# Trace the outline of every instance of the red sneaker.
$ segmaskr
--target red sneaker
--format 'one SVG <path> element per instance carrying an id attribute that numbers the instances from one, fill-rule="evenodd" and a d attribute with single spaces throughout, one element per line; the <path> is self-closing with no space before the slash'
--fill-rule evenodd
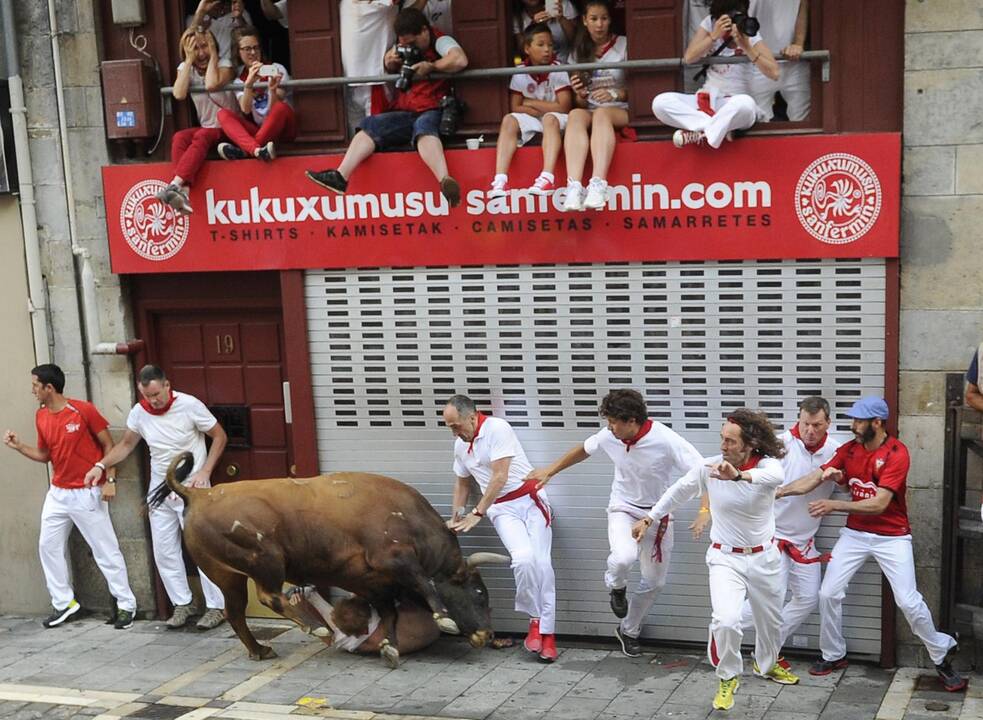
<path id="1" fill-rule="evenodd" d="M 524 642 L 524 648 L 530 652 L 537 653 L 542 649 L 542 637 L 539 628 L 539 618 L 531 618 L 529 624 L 529 630 Z"/>
<path id="2" fill-rule="evenodd" d="M 556 646 L 554 634 L 547 634 L 542 636 L 542 648 L 539 654 L 540 661 L 551 663 L 555 661 L 559 655 Z"/>

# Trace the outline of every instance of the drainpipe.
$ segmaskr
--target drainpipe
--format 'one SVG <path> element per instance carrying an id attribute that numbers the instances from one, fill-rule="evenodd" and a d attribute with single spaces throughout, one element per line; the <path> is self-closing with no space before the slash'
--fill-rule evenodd
<path id="1" fill-rule="evenodd" d="M 82 352 L 86 386 L 91 398 L 91 379 L 89 355 L 110 354 L 131 354 L 143 349 L 143 340 L 132 340 L 127 342 L 99 341 L 101 334 L 98 319 L 98 306 L 95 274 L 92 268 L 90 251 L 79 244 L 78 237 L 72 167 L 61 64 L 58 27 L 54 0 L 48 0 L 48 7 L 51 47 L 58 114 L 70 238 L 80 305 L 79 310 L 83 326 L 82 341 Z"/>
<path id="2" fill-rule="evenodd" d="M 50 362 L 49 329 L 47 313 L 46 294 L 41 266 L 35 194 L 26 119 L 26 109 L 20 72 L 16 31 L 14 23 L 12 0 L 0 0 L 5 60 L 7 67 L 14 143 L 18 175 L 21 214 L 29 295 L 28 308 L 31 318 L 36 363 L 41 364 Z"/>

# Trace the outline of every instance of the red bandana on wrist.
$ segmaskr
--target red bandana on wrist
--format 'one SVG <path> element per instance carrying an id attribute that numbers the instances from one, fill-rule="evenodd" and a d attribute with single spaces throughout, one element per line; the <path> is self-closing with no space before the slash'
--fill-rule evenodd
<path id="1" fill-rule="evenodd" d="M 468 454 L 472 453 L 474 441 L 476 440 L 480 431 L 481 427 L 487 417 L 482 413 L 479 410 L 476 414 L 477 422 L 474 434 L 469 444 L 467 452 Z"/>
<path id="2" fill-rule="evenodd" d="M 159 409 L 152 406 L 147 399 L 141 396 L 138 402 L 145 411 L 152 415 L 158 416 L 166 414 L 173 404 L 176 398 L 176 394 L 172 389 L 170 392 L 170 397 L 166 405 Z"/>
<path id="3" fill-rule="evenodd" d="M 622 440 L 626 447 L 626 452 L 630 452 L 630 448 L 638 442 L 651 430 L 652 424 L 651 419 L 646 419 L 635 436 L 628 440 Z"/>
<path id="4" fill-rule="evenodd" d="M 806 449 L 810 454 L 814 454 L 824 446 L 828 435 L 825 432 L 816 445 L 810 445 L 803 443 Z M 798 427 L 797 422 L 790 430 L 791 435 L 797 439 L 802 440 Z"/>

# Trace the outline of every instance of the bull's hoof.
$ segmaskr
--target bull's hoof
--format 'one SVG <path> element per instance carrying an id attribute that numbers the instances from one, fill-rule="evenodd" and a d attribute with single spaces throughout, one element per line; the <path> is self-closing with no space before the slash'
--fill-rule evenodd
<path id="1" fill-rule="evenodd" d="M 321 638 L 327 637 L 332 635 L 332 632 L 329 628 L 322 626 L 318 627 L 314 627 L 309 633 L 316 637 Z"/>
<path id="2" fill-rule="evenodd" d="M 459 635 L 460 631 L 454 620 L 445 616 L 435 618 L 436 623 L 441 632 L 454 635 Z"/>
<path id="3" fill-rule="evenodd" d="M 272 647 L 258 644 L 259 651 L 255 653 L 250 651 L 249 656 L 252 661 L 253 660 L 258 661 L 276 658 L 277 654 Z"/>
<path id="4" fill-rule="evenodd" d="M 395 669 L 399 668 L 400 656 L 398 649 L 387 641 L 384 641 L 380 648 L 380 657 L 390 668 Z"/>

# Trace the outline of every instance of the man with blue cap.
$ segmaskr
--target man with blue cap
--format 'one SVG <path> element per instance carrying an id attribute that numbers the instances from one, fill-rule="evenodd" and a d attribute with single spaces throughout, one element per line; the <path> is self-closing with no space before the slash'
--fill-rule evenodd
<path id="1" fill-rule="evenodd" d="M 952 692 L 962 690 L 968 684 L 951 666 L 951 657 L 956 649 L 956 639 L 936 629 L 929 609 L 916 587 L 911 534 L 906 508 L 906 479 L 910 463 L 908 450 L 898 439 L 890 436 L 885 427 L 889 414 L 887 403 L 880 397 L 868 396 L 857 400 L 845 414 L 853 419 L 851 428 L 855 439 L 840 446 L 830 461 L 799 480 L 779 489 L 778 496 L 800 495 L 810 491 L 826 480 L 845 486 L 853 498 L 848 501 L 829 499 L 812 501 L 809 506 L 810 515 L 818 518 L 834 512 L 849 513 L 847 523 L 832 551 L 820 592 L 820 645 L 823 657 L 810 668 L 811 675 L 825 675 L 847 666 L 845 640 L 842 633 L 842 605 L 850 579 L 870 557 L 875 559 L 890 584 L 895 600 L 916 636 L 924 643 L 945 689 Z"/>

